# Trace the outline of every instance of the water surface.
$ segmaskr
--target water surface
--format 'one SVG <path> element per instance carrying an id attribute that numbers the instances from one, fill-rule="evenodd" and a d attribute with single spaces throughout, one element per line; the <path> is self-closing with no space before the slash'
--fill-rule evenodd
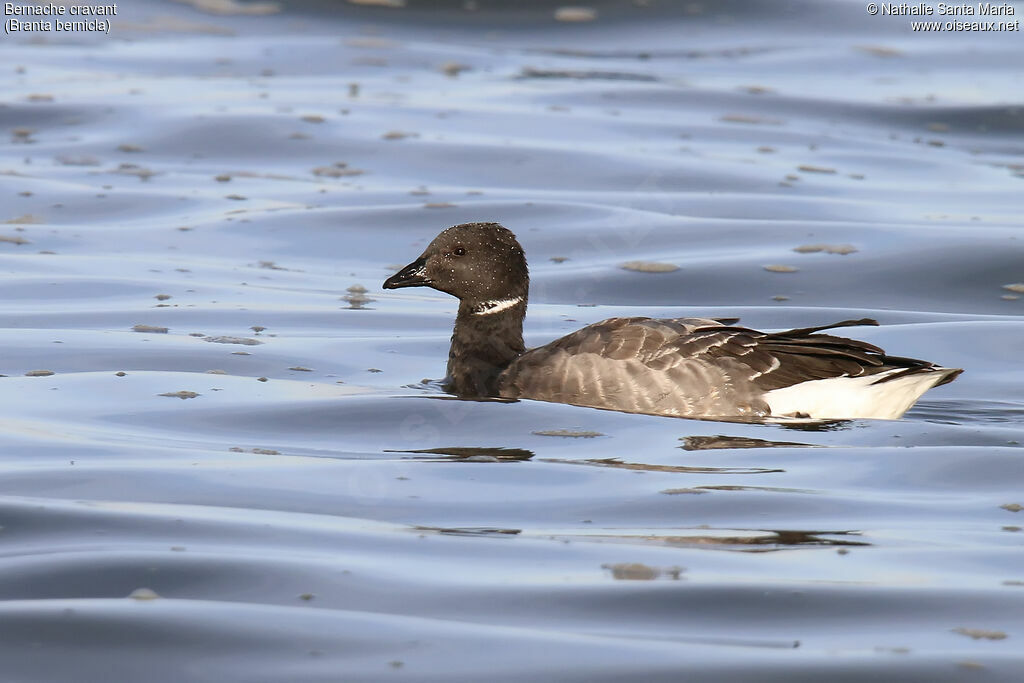
<path id="1" fill-rule="evenodd" d="M 907 18 L 869 17 L 859 2 L 597 3 L 594 21 L 557 22 L 548 3 L 415 3 L 403 9 L 335 2 L 226 6 L 141 0 L 121 9 L 110 35 L 18 34 L 0 42 L 0 357 L 3 445 L 0 461 L 0 652 L 11 681 L 678 680 L 682 674 L 725 681 L 1018 680 L 1024 631 L 1024 455 L 1024 284 L 1021 194 L 1024 182 L 1019 33 L 909 33 Z M 741 317 L 746 326 L 780 329 L 871 316 L 884 325 L 850 331 L 893 352 L 966 369 L 957 382 L 933 391 L 900 421 L 844 421 L 807 428 L 670 419 L 550 404 L 457 401 L 422 380 L 442 376 L 456 301 L 430 290 L 381 291 L 379 284 L 448 224 L 496 219 L 520 235 L 534 276 L 526 342 L 535 345 L 612 315 Z M 630 260 L 673 265 L 666 273 L 622 269 Z"/>

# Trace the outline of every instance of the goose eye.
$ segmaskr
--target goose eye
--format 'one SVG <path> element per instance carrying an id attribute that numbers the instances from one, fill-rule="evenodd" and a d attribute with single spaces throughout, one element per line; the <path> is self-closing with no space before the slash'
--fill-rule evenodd
<path id="1" fill-rule="evenodd" d="M 456 256 L 461 256 L 465 255 L 466 251 L 464 247 L 460 246 L 459 246 L 454 249 L 452 253 Z"/>

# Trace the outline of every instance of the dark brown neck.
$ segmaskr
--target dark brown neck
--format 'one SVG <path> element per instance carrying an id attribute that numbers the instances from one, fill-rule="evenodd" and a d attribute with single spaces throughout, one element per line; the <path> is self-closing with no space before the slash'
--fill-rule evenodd
<path id="1" fill-rule="evenodd" d="M 476 397 L 497 396 L 497 377 L 508 365 L 525 350 L 522 337 L 522 325 L 528 303 L 524 295 L 519 302 L 490 302 L 475 304 L 461 302 L 453 333 L 447 370 L 447 390 L 461 397 Z"/>

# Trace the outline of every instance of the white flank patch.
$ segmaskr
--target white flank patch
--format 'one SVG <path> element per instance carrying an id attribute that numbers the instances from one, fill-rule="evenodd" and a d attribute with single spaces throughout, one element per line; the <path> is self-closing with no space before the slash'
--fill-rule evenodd
<path id="1" fill-rule="evenodd" d="M 522 301 L 522 297 L 511 298 L 511 299 L 487 301 L 480 304 L 481 309 L 473 312 L 477 315 L 487 315 L 497 313 L 509 309 Z"/>
<path id="2" fill-rule="evenodd" d="M 850 419 L 861 418 L 898 419 L 929 389 L 947 375 L 939 369 L 933 372 L 912 375 L 878 384 L 874 384 L 880 379 L 903 369 L 895 369 L 887 372 L 863 377 L 843 377 L 808 381 L 787 387 L 766 392 L 763 397 L 770 407 L 772 416 L 784 416 L 798 414 L 805 414 L 814 419 Z"/>

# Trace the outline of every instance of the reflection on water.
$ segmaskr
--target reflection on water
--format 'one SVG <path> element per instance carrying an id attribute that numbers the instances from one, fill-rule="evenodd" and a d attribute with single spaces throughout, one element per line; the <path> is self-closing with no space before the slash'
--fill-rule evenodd
<path id="1" fill-rule="evenodd" d="M 669 494 L 680 492 L 690 492 L 701 493 L 714 490 L 721 491 L 760 491 L 784 493 L 790 494 L 795 493 L 816 493 L 816 491 L 805 489 L 800 489 L 784 487 L 748 486 L 726 485 L 704 485 L 697 486 L 692 489 L 670 489 L 661 492 Z"/>
<path id="2" fill-rule="evenodd" d="M 847 537 L 860 535 L 859 531 L 822 531 L 766 530 L 694 529 L 693 535 L 683 535 L 678 528 L 670 532 L 665 530 L 655 533 L 639 531 L 632 533 L 625 532 L 613 534 L 599 532 L 571 537 L 577 540 L 591 540 L 632 543 L 647 543 L 662 544 L 675 547 L 699 547 L 723 550 L 735 550 L 747 552 L 760 552 L 784 550 L 808 546 L 871 546 L 869 542 L 848 539 Z"/>
<path id="3" fill-rule="evenodd" d="M 513 536 L 521 533 L 522 530 L 518 529 L 484 528 L 446 528 L 438 527 L 416 526 L 414 530 L 421 531 L 431 531 L 442 534 L 471 536 L 486 535 L 506 535 Z"/>
<path id="4" fill-rule="evenodd" d="M 574 460 L 543 459 L 552 462 L 558 462 L 570 464 L 589 465 L 601 467 L 616 468 L 638 471 L 657 472 L 692 473 L 735 474 L 765 474 L 786 472 L 782 469 L 776 469 L 756 467 L 719 467 L 697 466 L 667 465 L 640 463 L 624 462 L 617 458 L 604 458 L 600 459 Z"/>
<path id="5" fill-rule="evenodd" d="M 534 452 L 526 449 L 508 448 L 466 447 L 443 447 L 436 448 L 402 451 L 385 450 L 384 452 L 391 452 L 440 455 L 449 456 L 446 460 L 469 462 L 485 462 L 518 461 L 528 460 L 534 457 Z"/>
<path id="6" fill-rule="evenodd" d="M 0 57 L 0 451 L 0 679 L 22 683 L 135 681 L 546 680 L 587 681 L 785 681 L 1017 681 L 1024 609 L 1020 555 L 1024 428 L 1024 259 L 1018 33 L 912 33 L 906 16 L 869 16 L 858 2 L 592 2 L 568 13 L 541 2 L 136 2 L 120 6 L 110 35 L 56 32 L 5 35 Z M 379 291 L 378 283 L 446 225 L 496 219 L 518 233 L 533 266 L 526 343 L 538 345 L 609 316 L 731 317 L 759 330 L 810 327 L 838 319 L 875 318 L 855 335 L 892 352 L 966 369 L 957 382 L 934 390 L 900 421 L 702 422 L 531 402 L 455 400 L 429 379 L 443 376 L 456 301 L 433 291 Z"/>
<path id="7" fill-rule="evenodd" d="M 681 437 L 684 442 L 682 448 L 689 451 L 702 450 L 754 448 L 814 447 L 818 446 L 815 444 L 810 444 L 794 442 L 776 441 L 746 437 L 737 437 L 720 435 L 708 436 L 698 435 L 696 436 Z"/>

